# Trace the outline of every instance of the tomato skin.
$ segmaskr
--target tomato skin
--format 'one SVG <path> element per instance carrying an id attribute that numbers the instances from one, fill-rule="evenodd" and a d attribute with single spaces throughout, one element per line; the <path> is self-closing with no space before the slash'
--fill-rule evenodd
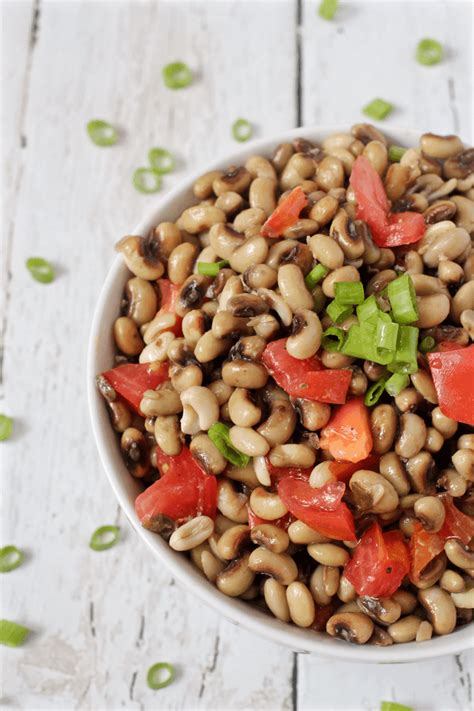
<path id="1" fill-rule="evenodd" d="M 155 482 L 138 496 L 135 501 L 135 509 L 142 526 L 153 530 L 155 522 L 163 515 L 173 520 L 179 524 L 197 515 L 205 515 L 215 518 L 217 499 L 217 482 L 214 476 L 206 474 L 193 457 L 188 448 L 184 447 L 178 456 L 172 457 L 162 454 L 158 454 L 158 467 L 162 477 Z"/>
<path id="2" fill-rule="evenodd" d="M 351 559 L 344 569 L 344 575 L 354 587 L 358 595 L 367 595 L 373 597 L 390 597 L 400 586 L 405 576 L 410 571 L 410 562 L 408 548 L 400 531 L 391 531 L 385 534 L 378 523 L 374 523 L 363 535 L 354 551 Z"/>
<path id="3" fill-rule="evenodd" d="M 380 459 L 379 455 L 373 454 L 363 460 L 355 463 L 334 460 L 329 463 L 329 468 L 332 474 L 341 482 L 348 483 L 353 473 L 361 469 L 378 472 L 378 467 Z"/>
<path id="4" fill-rule="evenodd" d="M 292 357 L 286 350 L 286 343 L 287 339 L 283 338 L 268 343 L 262 355 L 261 360 L 270 374 L 281 388 L 286 392 L 294 386 L 294 381 L 301 382 L 308 372 L 322 370 L 323 366 L 320 360 L 316 357 L 300 360 Z"/>
<path id="5" fill-rule="evenodd" d="M 425 530 L 420 523 L 415 523 L 414 530 L 410 540 L 410 555 L 411 559 L 410 578 L 415 584 L 420 581 L 421 574 L 429 563 L 444 550 L 445 539 L 438 533 L 431 533 Z"/>
<path id="6" fill-rule="evenodd" d="M 320 441 L 320 448 L 329 450 L 334 459 L 356 463 L 366 459 L 369 455 L 373 446 L 373 441 L 369 418 L 368 409 L 365 405 L 362 398 L 355 398 L 337 408 L 326 426 L 321 430 Z"/>
<path id="7" fill-rule="evenodd" d="M 270 520 L 264 519 L 256 515 L 248 505 L 248 525 L 251 530 L 257 526 L 263 524 L 271 524 L 276 526 L 286 531 L 295 518 L 289 513 L 285 514 L 285 516 L 275 520 Z"/>
<path id="8" fill-rule="evenodd" d="M 438 342 L 437 349 L 435 349 L 439 352 L 444 352 L 448 351 L 459 350 L 466 347 L 466 346 L 460 344 L 453 341 L 443 341 L 439 343 Z"/>
<path id="9" fill-rule="evenodd" d="M 474 343 L 472 345 L 454 350 L 446 350 L 442 352 L 427 353 L 431 374 L 436 390 L 441 411 L 447 416 L 457 421 L 474 426 Z"/>
<path id="10" fill-rule="evenodd" d="M 319 371 L 307 373 L 305 377 L 304 388 L 300 385 L 299 388 L 294 388 L 289 394 L 295 396 L 297 395 L 306 399 L 333 404 L 343 404 L 345 403 L 352 376 L 351 370 L 345 369 L 327 369 Z"/>
<path id="11" fill-rule="evenodd" d="M 146 390 L 154 390 L 162 383 L 168 380 L 168 365 L 162 363 L 158 364 L 148 363 L 142 364 L 128 364 L 122 365 L 102 373 L 102 375 L 134 412 L 140 414 L 139 408 L 143 395 Z"/>
<path id="12" fill-rule="evenodd" d="M 287 229 L 296 223 L 303 208 L 308 204 L 308 200 L 304 192 L 300 186 L 296 186 L 290 193 L 275 209 L 263 225 L 261 232 L 262 236 L 270 238 L 278 238 Z"/>
<path id="13" fill-rule="evenodd" d="M 168 279 L 159 279 L 157 283 L 161 293 L 161 305 L 158 314 L 165 314 L 169 313 L 174 314 L 175 320 L 175 324 L 163 330 L 173 332 L 178 337 L 182 336 L 182 318 L 175 313 L 176 309 L 176 304 L 180 290 L 180 286 L 173 283 Z"/>
<path id="14" fill-rule="evenodd" d="M 453 499 L 449 494 L 445 493 L 439 496 L 443 503 L 445 508 L 445 519 L 444 524 L 438 534 L 446 540 L 453 537 L 458 538 L 467 546 L 474 537 L 474 519 L 460 511 L 454 504 Z"/>

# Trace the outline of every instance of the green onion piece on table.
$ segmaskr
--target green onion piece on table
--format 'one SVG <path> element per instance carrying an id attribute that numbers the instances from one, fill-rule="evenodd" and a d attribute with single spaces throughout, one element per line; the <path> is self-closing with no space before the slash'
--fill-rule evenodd
<path id="1" fill-rule="evenodd" d="M 334 286 L 335 288 L 335 298 L 338 303 L 344 305 L 359 305 L 363 303 L 364 299 L 364 289 L 363 284 L 360 282 L 336 282 Z"/>
<path id="2" fill-rule="evenodd" d="M 38 257 L 31 257 L 26 260 L 26 266 L 33 278 L 38 282 L 46 284 L 51 283 L 55 277 L 55 272 L 53 266 L 45 259 Z"/>
<path id="3" fill-rule="evenodd" d="M 409 382 L 409 376 L 406 374 L 397 372 L 389 377 L 385 384 L 385 390 L 390 396 L 395 397 L 403 390 L 408 386 Z"/>
<path id="4" fill-rule="evenodd" d="M 236 466 L 242 467 L 247 465 L 250 461 L 250 457 L 236 449 L 231 442 L 229 434 L 229 426 L 219 422 L 212 425 L 207 434 L 216 447 L 227 460 Z"/>
<path id="5" fill-rule="evenodd" d="M 321 0 L 318 10 L 318 14 L 322 19 L 329 20 L 333 19 L 337 11 L 338 7 L 338 0 Z"/>
<path id="6" fill-rule="evenodd" d="M 401 325 L 399 328 L 399 332 L 397 348 L 392 361 L 388 365 L 389 372 L 399 372 L 408 374 L 412 374 L 418 370 L 417 356 L 417 352 L 419 329 L 413 326 Z"/>
<path id="7" fill-rule="evenodd" d="M 343 305 L 335 300 L 331 301 L 326 308 L 326 312 L 331 319 L 334 323 L 338 323 L 342 322 L 347 318 L 353 313 L 353 307 L 348 305 Z"/>
<path id="8" fill-rule="evenodd" d="M 170 152 L 162 148 L 157 147 L 150 149 L 148 155 L 149 161 L 152 169 L 160 174 L 165 174 L 171 172 L 175 166 L 175 161 L 173 156 Z"/>
<path id="9" fill-rule="evenodd" d="M 111 146 L 117 143 L 118 139 L 118 131 L 109 123 L 102 120 L 93 120 L 87 123 L 86 128 L 89 136 L 93 143 L 98 146 L 103 147 Z"/>
<path id="10" fill-rule="evenodd" d="M 232 134 L 235 140 L 239 142 L 244 142 L 250 139 L 253 133 L 252 126 L 248 120 L 242 118 L 238 118 L 232 125 Z"/>
<path id="11" fill-rule="evenodd" d="M 226 260 L 221 260 L 217 262 L 198 262 L 197 265 L 198 273 L 203 275 L 212 276 L 216 276 L 221 269 L 229 265 L 229 262 Z"/>
<path id="12" fill-rule="evenodd" d="M 23 643 L 30 632 L 30 630 L 24 626 L 9 620 L 1 619 L 0 622 L 0 644 L 12 647 L 17 647 L 23 644 Z"/>
<path id="13" fill-rule="evenodd" d="M 172 683 L 175 677 L 175 672 L 174 668 L 171 664 L 164 662 L 153 664 L 149 669 L 147 675 L 147 683 L 149 687 L 154 690 L 158 690 L 166 687 Z"/>
<path id="14" fill-rule="evenodd" d="M 152 168 L 139 168 L 135 170 L 132 179 L 133 185 L 139 192 L 147 194 L 156 192 L 160 190 L 162 181 L 161 174 Z"/>
<path id="15" fill-rule="evenodd" d="M 435 347 L 436 343 L 435 339 L 431 336 L 427 336 L 423 338 L 419 344 L 419 348 L 420 352 L 425 353 L 431 352 Z"/>
<path id="16" fill-rule="evenodd" d="M 406 325 L 412 323 L 418 319 L 418 313 L 415 290 L 410 275 L 406 274 L 397 278 L 388 284 L 387 289 L 387 294 L 391 305 L 393 316 L 393 320 L 398 323 Z"/>
<path id="17" fill-rule="evenodd" d="M 0 441 L 8 440 L 11 436 L 13 431 L 13 419 L 3 414 L 0 414 Z"/>
<path id="18" fill-rule="evenodd" d="M 331 352 L 341 351 L 340 350 L 344 342 L 345 337 L 345 333 L 342 329 L 335 327 L 329 327 L 324 331 L 322 335 L 321 344 L 324 350 Z"/>
<path id="19" fill-rule="evenodd" d="M 119 527 L 111 525 L 107 525 L 99 527 L 95 530 L 91 537 L 89 545 L 92 550 L 97 551 L 103 551 L 111 548 L 119 541 L 120 533 Z"/>
<path id="20" fill-rule="evenodd" d="M 424 38 L 418 44 L 416 50 L 416 58 L 419 63 L 426 66 L 437 64 L 443 59 L 443 46 L 436 40 L 428 38 Z"/>
<path id="21" fill-rule="evenodd" d="M 19 567 L 22 563 L 24 559 L 24 553 L 20 550 L 14 546 L 6 546 L 0 549 L 0 573 L 10 572 L 15 569 Z"/>
<path id="22" fill-rule="evenodd" d="M 407 149 L 396 145 L 390 145 L 388 151 L 388 155 L 389 161 L 394 162 L 399 162 L 403 156 Z"/>
<path id="23" fill-rule="evenodd" d="M 396 702 L 381 701 L 380 711 L 415 711 L 412 707 L 405 706 Z"/>
<path id="24" fill-rule="evenodd" d="M 312 290 L 320 281 L 322 281 L 329 272 L 328 268 L 321 264 L 318 264 L 306 275 L 305 280 L 306 285 L 308 289 Z"/>
<path id="25" fill-rule="evenodd" d="M 376 404 L 385 390 L 385 385 L 388 378 L 381 378 L 370 386 L 366 392 L 364 401 L 367 406 L 372 406 Z"/>
<path id="26" fill-rule="evenodd" d="M 162 74 L 165 85 L 169 88 L 174 90 L 184 88 L 191 84 L 192 80 L 192 73 L 189 67 L 184 62 L 176 62 L 166 65 L 162 70 Z"/>
<path id="27" fill-rule="evenodd" d="M 397 342 L 399 327 L 399 325 L 391 321 L 390 317 L 385 314 L 381 314 L 376 323 L 375 342 L 376 347 L 382 349 L 390 351 L 395 351 L 397 346 Z"/>
<path id="28" fill-rule="evenodd" d="M 365 321 L 376 323 L 381 312 L 377 301 L 375 296 L 371 295 L 366 299 L 361 304 L 357 306 L 356 311 L 358 319 L 361 323 Z"/>
<path id="29" fill-rule="evenodd" d="M 392 104 L 380 98 L 376 98 L 373 100 L 362 109 L 363 113 L 371 119 L 380 121 L 384 119 L 392 112 L 393 108 Z"/>

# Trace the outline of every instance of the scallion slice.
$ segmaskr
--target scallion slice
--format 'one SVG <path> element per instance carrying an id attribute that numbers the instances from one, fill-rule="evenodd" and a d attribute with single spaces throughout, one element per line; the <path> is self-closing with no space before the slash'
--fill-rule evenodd
<path id="1" fill-rule="evenodd" d="M 388 151 L 388 157 L 391 162 L 399 162 L 403 156 L 407 149 L 396 145 L 390 145 Z"/>
<path id="2" fill-rule="evenodd" d="M 328 268 L 321 264 L 317 264 L 305 277 L 305 282 L 308 289 L 311 290 L 321 281 L 322 281 L 329 272 Z"/>
<path id="3" fill-rule="evenodd" d="M 147 194 L 154 193 L 160 190 L 162 181 L 161 174 L 153 168 L 142 168 L 135 169 L 132 179 L 133 185 L 139 192 Z"/>
<path id="4" fill-rule="evenodd" d="M 418 343 L 419 329 L 415 327 L 406 325 L 400 325 L 397 348 L 392 361 L 387 368 L 392 372 L 399 372 L 408 374 L 412 374 L 418 370 L 417 355 L 417 347 Z"/>
<path id="5" fill-rule="evenodd" d="M 372 119 L 380 121 L 384 119 L 391 113 L 394 108 L 392 104 L 380 98 L 376 98 L 373 100 L 362 109 L 363 113 Z"/>
<path id="6" fill-rule="evenodd" d="M 86 127 L 88 135 L 94 144 L 101 147 L 113 146 L 118 140 L 118 131 L 109 123 L 102 120 L 91 120 Z"/>
<path id="7" fill-rule="evenodd" d="M 361 324 L 354 324 L 350 328 L 345 341 L 341 349 L 343 354 L 358 358 L 375 362 L 382 365 L 387 365 L 393 358 L 393 354 L 389 352 L 382 352 L 377 350 L 375 346 L 375 325 L 369 322 L 364 322 Z"/>
<path id="8" fill-rule="evenodd" d="M 165 85 L 169 88 L 174 90 L 187 87 L 192 81 L 192 73 L 188 65 L 182 62 L 174 62 L 163 67 L 162 74 Z"/>
<path id="9" fill-rule="evenodd" d="M 229 427 L 223 423 L 217 422 L 212 425 L 207 434 L 216 447 L 227 460 L 236 466 L 242 467 L 247 465 L 250 461 L 250 457 L 236 449 L 231 442 L 229 434 Z"/>
<path id="10" fill-rule="evenodd" d="M 226 260 L 221 260 L 217 262 L 198 262 L 197 265 L 198 273 L 203 275 L 212 276 L 216 276 L 221 269 L 229 265 L 229 262 Z"/>
<path id="11" fill-rule="evenodd" d="M 46 260 L 40 257 L 31 257 L 26 260 L 26 266 L 33 278 L 40 283 L 47 284 L 53 281 L 55 277 L 55 272 L 53 266 Z"/>
<path id="12" fill-rule="evenodd" d="M 345 336 L 345 332 L 341 329 L 333 326 L 328 328 L 324 331 L 322 335 L 321 344 L 324 350 L 331 352 L 341 351 L 340 350 L 344 342 Z"/>
<path id="13" fill-rule="evenodd" d="M 89 544 L 91 549 L 95 551 L 104 551 L 114 546 L 118 542 L 120 535 L 120 531 L 119 527 L 111 525 L 105 525 L 96 529 L 92 535 Z"/>
<path id="14" fill-rule="evenodd" d="M 167 150 L 159 147 L 155 147 L 149 150 L 148 156 L 150 164 L 153 170 L 160 174 L 165 174 L 171 172 L 175 166 L 175 160 L 172 154 Z"/>
<path id="15" fill-rule="evenodd" d="M 326 312 L 331 319 L 334 323 L 338 323 L 342 322 L 347 318 L 353 313 L 353 307 L 348 305 L 341 304 L 335 300 L 331 301 L 326 308 Z"/>
<path id="16" fill-rule="evenodd" d="M 13 431 L 13 419 L 3 414 L 0 414 L 0 441 L 8 440 L 11 436 Z"/>
<path id="17" fill-rule="evenodd" d="M 388 315 L 381 313 L 376 323 L 375 340 L 376 347 L 382 349 L 390 351 L 395 351 L 397 346 L 397 341 L 399 325 L 393 322 Z"/>
<path id="18" fill-rule="evenodd" d="M 175 672 L 174 668 L 171 664 L 164 662 L 154 664 L 150 667 L 147 673 L 147 683 L 149 687 L 154 690 L 158 690 L 166 687 L 172 683 L 175 677 Z"/>
<path id="19" fill-rule="evenodd" d="M 396 702 L 382 701 L 380 707 L 380 711 L 415 711 L 412 707 L 405 706 Z"/>
<path id="20" fill-rule="evenodd" d="M 410 324 L 418 319 L 418 312 L 416 299 L 416 295 L 412 280 L 409 274 L 404 274 L 389 283 L 387 287 L 387 293 L 393 313 L 393 320 L 400 324 Z"/>
<path id="21" fill-rule="evenodd" d="M 360 282 L 336 282 L 334 286 L 335 290 L 335 298 L 338 303 L 344 305 L 360 305 L 364 300 L 364 289 L 363 284 Z"/>
<path id="22" fill-rule="evenodd" d="M 387 378 L 381 378 L 370 386 L 366 392 L 364 401 L 367 406 L 372 406 L 376 404 L 380 398 L 384 391 Z"/>
<path id="23" fill-rule="evenodd" d="M 381 311 L 378 305 L 375 295 L 372 294 L 359 305 L 357 306 L 356 311 L 358 319 L 361 323 L 365 321 L 376 323 L 377 320 Z"/>
<path id="24" fill-rule="evenodd" d="M 425 353 L 431 352 L 435 347 L 436 343 L 435 339 L 431 336 L 427 336 L 423 338 L 419 344 L 419 348 L 420 352 Z"/>
<path id="25" fill-rule="evenodd" d="M 437 64 L 442 60 L 443 54 L 443 46 L 436 40 L 428 38 L 423 38 L 418 44 L 416 50 L 416 58 L 419 63 L 426 66 Z"/>
<path id="26" fill-rule="evenodd" d="M 19 567 L 22 563 L 24 559 L 24 553 L 20 550 L 14 546 L 6 546 L 0 549 L 0 573 L 10 572 L 15 569 Z"/>
<path id="27" fill-rule="evenodd" d="M 0 643 L 6 646 L 15 647 L 21 646 L 30 632 L 28 628 L 15 622 L 4 619 L 0 619 Z"/>
<path id="28" fill-rule="evenodd" d="M 318 13 L 320 17 L 326 20 L 331 20 L 335 15 L 337 11 L 338 7 L 338 0 L 322 0 L 318 8 Z"/>
<path id="29" fill-rule="evenodd" d="M 388 379 L 385 384 L 385 390 L 390 396 L 395 397 L 404 389 L 408 386 L 409 382 L 409 377 L 407 374 L 398 372 L 392 374 Z"/>
<path id="30" fill-rule="evenodd" d="M 247 120 L 242 118 L 238 118 L 232 125 L 232 134 L 235 140 L 239 142 L 244 142 L 250 139 L 253 132 L 251 123 Z"/>

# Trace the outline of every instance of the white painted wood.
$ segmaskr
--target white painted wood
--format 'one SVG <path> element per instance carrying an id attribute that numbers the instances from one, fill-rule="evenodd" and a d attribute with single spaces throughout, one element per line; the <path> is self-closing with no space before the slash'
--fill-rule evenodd
<path id="1" fill-rule="evenodd" d="M 187 171 L 233 146 L 229 125 L 241 115 L 254 122 L 258 136 L 295 126 L 298 119 L 298 44 L 302 56 L 301 115 L 307 124 L 358 120 L 360 105 L 380 93 L 400 107 L 390 121 L 444 131 L 455 129 L 453 105 L 464 137 L 470 124 L 468 93 L 468 3 L 394 3 L 344 3 L 337 23 L 318 21 L 315 3 L 303 2 L 301 33 L 297 33 L 297 0 L 181 2 L 3 2 L 2 92 L 5 181 L 3 220 L 4 272 L 13 275 L 3 293 L 6 321 L 3 396 L 0 409 L 15 416 L 15 436 L 2 446 L 1 546 L 12 542 L 28 551 L 26 565 L 2 579 L 1 615 L 27 623 L 36 632 L 24 649 L 2 649 L 3 706 L 24 709 L 337 709 L 376 709 L 381 697 L 436 710 L 467 709 L 470 702 L 469 655 L 412 666 L 365 668 L 358 665 L 337 665 L 279 648 L 229 624 L 177 586 L 138 541 L 120 512 L 100 467 L 89 428 L 84 385 L 87 336 L 96 297 L 112 257 L 112 244 L 138 221 L 156 197 L 138 195 L 129 179 L 152 145 L 164 145 L 181 157 L 178 171 L 164 180 L 165 190 Z M 419 33 L 446 38 L 452 55 L 442 67 L 424 69 L 405 60 Z M 92 116 L 109 119 L 123 128 L 120 145 L 101 150 L 89 143 L 83 127 Z M 178 58 L 191 64 L 197 79 L 186 91 L 170 92 L 161 83 L 161 66 Z M 93 554 L 86 544 L 96 525 L 118 521 L 124 537 L 120 545 L 107 553 Z M 176 682 L 163 692 L 151 692 L 144 681 L 148 666 L 158 660 L 172 661 L 179 668 Z M 34 253 L 54 260 L 59 278 L 48 287 L 31 282 L 23 260 Z M 453 78 L 457 98 L 451 108 L 447 100 L 449 76 Z M 35 44 L 30 44 L 34 9 L 39 10 Z M 383 67 L 390 76 L 390 93 L 385 92 Z M 394 36 L 403 44 L 390 53 Z M 372 73 L 363 73 L 369 59 Z"/>

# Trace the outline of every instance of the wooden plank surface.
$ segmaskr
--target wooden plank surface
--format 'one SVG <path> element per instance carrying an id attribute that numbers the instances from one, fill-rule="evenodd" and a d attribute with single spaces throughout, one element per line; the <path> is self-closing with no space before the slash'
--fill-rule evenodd
<path id="1" fill-rule="evenodd" d="M 317 21 L 314 3 L 293 0 L 194 2 L 48 2 L 3 2 L 2 78 L 4 161 L 2 270 L 12 277 L 2 282 L 5 349 L 1 410 L 15 416 L 15 436 L 2 446 L 1 541 L 27 549 L 27 564 L 2 580 L 2 616 L 27 623 L 36 633 L 23 649 L 2 651 L 3 707 L 27 709 L 353 709 L 376 709 L 381 698 L 393 698 L 435 710 L 467 709 L 470 701 L 469 655 L 412 666 L 370 668 L 324 661 L 282 649 L 226 622 L 177 586 L 140 543 L 121 514 L 101 469 L 91 436 L 85 396 L 85 357 L 89 327 L 96 299 L 111 260 L 115 240 L 132 229 L 156 198 L 136 194 L 129 181 L 133 169 L 144 162 L 150 145 L 165 145 L 181 158 L 177 172 L 165 179 L 165 189 L 176 184 L 185 172 L 234 146 L 229 125 L 240 115 L 254 122 L 257 135 L 269 135 L 298 124 L 359 120 L 361 104 L 379 93 L 398 105 L 392 122 L 450 132 L 457 124 L 465 137 L 470 126 L 467 56 L 469 4 L 456 4 L 455 18 L 450 16 L 452 3 L 393 3 L 386 7 L 398 35 L 403 34 L 403 50 L 382 55 L 392 85 L 386 92 L 378 67 L 371 76 L 358 76 L 369 60 L 370 42 L 381 52 L 387 43 L 380 38 L 380 3 L 345 3 L 336 24 Z M 422 70 L 401 59 L 416 31 L 447 38 L 453 53 L 445 67 Z M 115 148 L 100 150 L 89 143 L 83 127 L 91 117 L 107 118 L 121 127 L 122 139 Z M 178 58 L 189 63 L 197 77 L 192 87 L 173 93 L 162 86 L 161 66 Z M 93 554 L 86 545 L 92 529 L 105 522 L 119 522 L 124 541 L 109 553 Z M 178 668 L 177 682 L 157 695 L 145 686 L 147 666 L 158 660 L 172 661 Z M 34 253 L 53 260 L 59 276 L 48 288 L 30 280 L 23 261 Z M 447 89 L 449 76 L 455 80 L 454 99 Z M 340 80 L 346 91 L 333 88 Z"/>

